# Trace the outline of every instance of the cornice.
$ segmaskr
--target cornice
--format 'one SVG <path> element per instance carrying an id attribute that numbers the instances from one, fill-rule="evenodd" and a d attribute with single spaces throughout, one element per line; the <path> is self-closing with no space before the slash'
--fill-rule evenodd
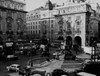
<path id="1" fill-rule="evenodd" d="M 8 8 L 1 6 L 0 5 L 0 9 L 7 10 L 16 11 L 25 13 L 29 13 L 27 11 L 14 9 Z"/>

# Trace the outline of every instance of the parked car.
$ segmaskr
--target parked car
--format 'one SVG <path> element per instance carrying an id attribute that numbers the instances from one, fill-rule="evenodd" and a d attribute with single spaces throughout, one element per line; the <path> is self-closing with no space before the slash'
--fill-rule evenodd
<path id="1" fill-rule="evenodd" d="M 69 74 L 61 69 L 54 69 L 52 73 L 52 76 L 60 76 L 64 75 L 65 76 L 69 76 Z"/>
<path id="2" fill-rule="evenodd" d="M 11 65 L 6 67 L 8 71 L 17 71 L 15 72 L 19 71 L 20 65 L 18 64 L 11 64 Z"/>
<path id="3" fill-rule="evenodd" d="M 19 75 L 25 76 L 23 75 L 28 76 L 32 74 L 32 69 L 27 67 L 23 67 L 19 69 Z"/>
<path id="4" fill-rule="evenodd" d="M 6 60 L 18 60 L 18 57 L 14 55 L 7 55 L 6 58 Z"/>
<path id="5" fill-rule="evenodd" d="M 97 61 L 89 61 L 89 62 L 85 64 L 84 71 L 84 72 L 92 74 L 95 74 L 96 76 L 100 76 L 100 62 L 99 61 L 95 62 Z"/>

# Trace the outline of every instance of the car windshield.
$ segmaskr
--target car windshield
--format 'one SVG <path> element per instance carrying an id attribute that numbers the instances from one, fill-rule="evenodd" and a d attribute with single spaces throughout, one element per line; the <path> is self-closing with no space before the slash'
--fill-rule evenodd
<path id="1" fill-rule="evenodd" d="M 15 67 L 19 68 L 21 66 L 19 65 L 11 65 L 11 67 Z"/>
<path id="2" fill-rule="evenodd" d="M 17 67 L 15 66 L 10 66 L 13 67 Z"/>
<path id="3" fill-rule="evenodd" d="M 20 68 L 20 66 L 17 66 L 17 68 Z"/>

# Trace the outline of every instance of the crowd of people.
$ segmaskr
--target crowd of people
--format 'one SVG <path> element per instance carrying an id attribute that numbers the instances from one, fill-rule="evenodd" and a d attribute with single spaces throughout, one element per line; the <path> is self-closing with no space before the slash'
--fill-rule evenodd
<path id="1" fill-rule="evenodd" d="M 49 47 L 48 44 L 46 44 L 40 43 L 42 44 L 35 43 L 31 41 L 32 42 L 26 43 L 21 44 L 23 48 L 24 46 L 24 44 L 29 44 L 25 46 L 28 47 L 31 47 L 29 49 L 27 48 L 24 50 L 23 51 L 23 52 L 26 51 L 26 55 L 31 56 L 39 54 L 42 56 L 47 56 L 49 55 Z M 21 51 L 18 49 L 21 47 L 17 46 L 17 43 L 12 40 L 10 38 L 8 39 L 7 40 L 3 42 L 4 41 L 0 42 L 0 56 L 9 55 L 15 54 L 16 49 L 17 51 Z M 47 55 L 47 54 L 48 54 L 48 55 Z"/>
<path id="2" fill-rule="evenodd" d="M 31 56 L 39 54 L 41 57 L 47 56 L 48 58 L 50 55 L 50 46 L 47 42 L 47 44 L 42 43 L 40 44 L 32 42 L 32 41 L 29 43 L 33 43 L 35 44 L 29 45 L 31 48 L 32 49 L 28 49 L 26 55 Z M 3 53 L 0 53 L 0 54 L 5 55 L 9 55 L 14 54 L 17 48 L 18 48 L 15 42 L 10 39 L 9 39 L 3 43 L 0 43 L 0 52 L 1 52 Z M 71 50 L 74 50 L 77 54 L 78 49 L 79 51 L 79 46 L 77 45 L 73 45 L 73 47 L 70 47 L 70 45 L 66 45 L 66 44 L 63 40 L 60 44 L 60 47 L 58 47 L 60 53 L 65 54 L 66 53 L 70 53 L 71 55 Z M 3 51 L 1 51 L 1 50 L 2 50 Z M 56 50 L 55 49 L 55 51 L 56 51 Z"/>

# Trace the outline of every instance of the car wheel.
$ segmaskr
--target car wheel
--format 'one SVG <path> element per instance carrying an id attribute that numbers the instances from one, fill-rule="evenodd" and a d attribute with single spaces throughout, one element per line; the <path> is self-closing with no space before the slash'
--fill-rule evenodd
<path id="1" fill-rule="evenodd" d="M 53 76 L 49 73 L 47 73 L 46 76 Z"/>

